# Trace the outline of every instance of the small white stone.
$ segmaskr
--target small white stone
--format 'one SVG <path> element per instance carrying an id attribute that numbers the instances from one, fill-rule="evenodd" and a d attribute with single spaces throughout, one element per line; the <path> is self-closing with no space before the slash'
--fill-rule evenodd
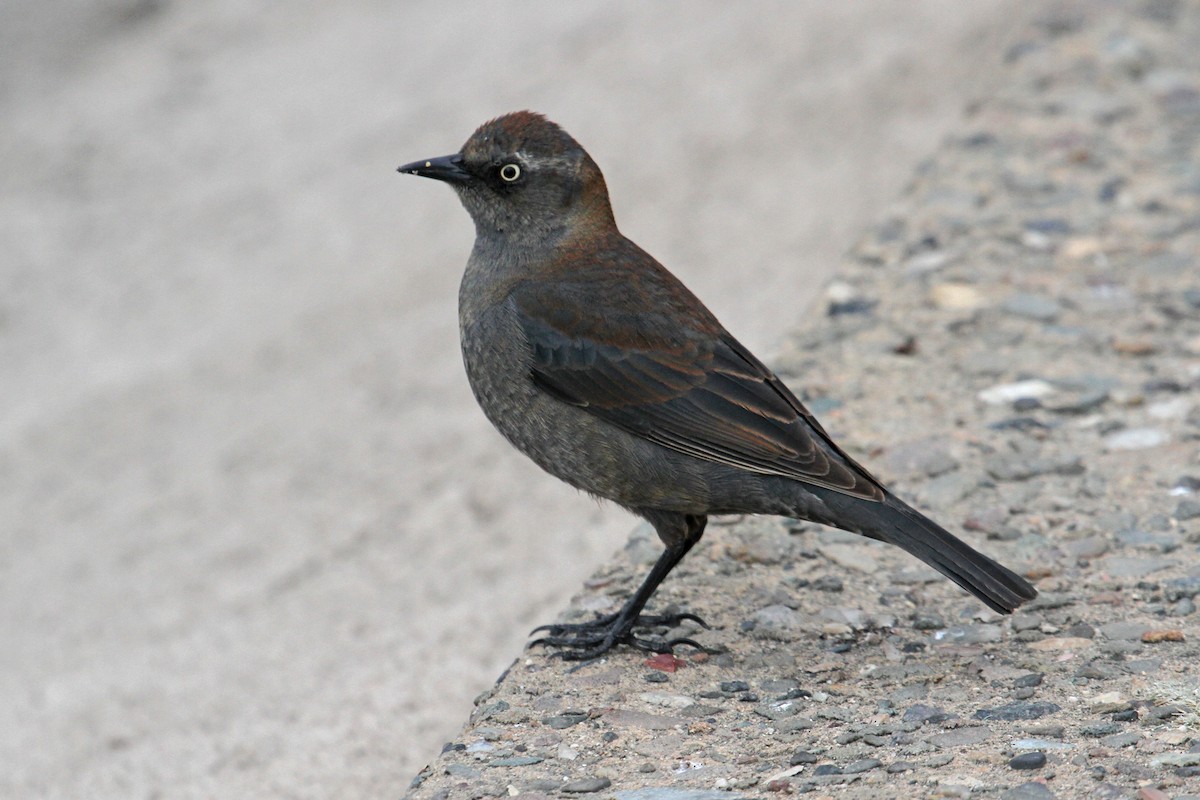
<path id="1" fill-rule="evenodd" d="M 1068 743 L 1050 740 L 1029 738 L 1013 740 L 1011 744 L 1014 749 L 1021 750 L 1067 750 L 1072 749 L 1073 745 Z"/>
<path id="2" fill-rule="evenodd" d="M 1034 251 L 1043 252 L 1050 250 L 1053 245 L 1050 237 L 1043 233 L 1036 231 L 1025 231 L 1021 236 L 1021 242 L 1026 248 Z"/>
<path id="3" fill-rule="evenodd" d="M 1172 419 L 1179 419 L 1187 416 L 1191 409 L 1192 405 L 1190 400 L 1184 396 L 1154 403 L 1147 407 L 1146 412 L 1151 418 L 1163 420 Z"/>
<path id="4" fill-rule="evenodd" d="M 904 267 L 906 274 L 912 276 L 928 273 L 939 269 L 949 261 L 949 255 L 942 251 L 931 251 L 916 255 L 906 261 Z"/>
<path id="5" fill-rule="evenodd" d="M 827 286 L 825 292 L 827 300 L 833 303 L 847 303 L 858 298 L 859 294 L 858 290 L 850 284 L 842 281 L 834 281 Z"/>
<path id="6" fill-rule="evenodd" d="M 1108 705 L 1126 702 L 1126 697 L 1118 691 L 1111 691 L 1094 696 L 1090 698 L 1090 703 L 1094 705 Z"/>
<path id="7" fill-rule="evenodd" d="M 973 310 L 987 305 L 987 301 L 981 292 L 973 286 L 963 283 L 945 283 L 932 286 L 930 290 L 930 298 L 933 304 L 939 308 L 955 310 Z"/>
<path id="8" fill-rule="evenodd" d="M 996 405 L 1009 404 L 1019 399 L 1047 397 L 1056 391 L 1053 386 L 1047 382 L 1039 379 L 1033 379 L 1004 384 L 995 385 L 978 393 L 978 399 L 990 405 Z"/>
<path id="9" fill-rule="evenodd" d="M 695 704 L 695 700 L 687 696 L 656 692 L 638 693 L 637 698 L 649 704 L 662 707 L 679 709 L 686 708 Z"/>
<path id="10" fill-rule="evenodd" d="M 1113 433 L 1103 438 L 1104 444 L 1109 451 L 1144 449 L 1158 446 L 1166 443 L 1169 439 L 1167 432 L 1158 428 L 1132 428 Z"/>

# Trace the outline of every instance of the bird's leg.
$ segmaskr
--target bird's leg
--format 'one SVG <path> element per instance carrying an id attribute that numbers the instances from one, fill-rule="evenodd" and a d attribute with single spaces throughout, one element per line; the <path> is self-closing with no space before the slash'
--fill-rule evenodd
<path id="1" fill-rule="evenodd" d="M 634 594 L 618 612 L 584 623 L 567 623 L 544 625 L 533 632 L 545 631 L 547 635 L 536 640 L 530 644 L 564 648 L 557 654 L 566 660 L 589 660 L 604 654 L 617 644 L 627 644 L 638 649 L 658 653 L 668 653 L 679 644 L 704 649 L 691 639 L 681 638 L 667 640 L 634 636 L 634 629 L 640 627 L 673 626 L 684 620 L 691 620 L 707 627 L 700 617 L 687 612 L 663 615 L 644 615 L 640 613 L 659 585 L 702 536 L 707 521 L 706 517 L 687 515 L 685 519 L 686 529 L 683 536 L 669 542 L 649 574 Z"/>

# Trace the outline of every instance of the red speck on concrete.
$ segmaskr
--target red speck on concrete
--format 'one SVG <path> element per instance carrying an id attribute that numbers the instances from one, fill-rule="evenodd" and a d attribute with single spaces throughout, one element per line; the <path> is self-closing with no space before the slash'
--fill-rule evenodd
<path id="1" fill-rule="evenodd" d="M 664 653 L 645 660 L 644 664 L 650 668 L 666 672 L 673 673 L 682 667 L 686 666 L 686 662 L 668 653 Z"/>

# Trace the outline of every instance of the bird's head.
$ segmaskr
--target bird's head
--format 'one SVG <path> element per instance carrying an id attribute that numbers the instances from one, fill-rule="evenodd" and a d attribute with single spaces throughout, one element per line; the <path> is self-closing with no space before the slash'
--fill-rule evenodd
<path id="1" fill-rule="evenodd" d="M 476 225 L 479 237 L 500 237 L 515 241 L 544 241 L 569 233 L 614 224 L 606 187 L 599 168 L 583 148 L 559 126 L 537 113 L 522 111 L 502 116 L 481 125 L 456 154 L 414 162 L 400 167 L 399 172 L 441 180 L 453 186 Z"/>

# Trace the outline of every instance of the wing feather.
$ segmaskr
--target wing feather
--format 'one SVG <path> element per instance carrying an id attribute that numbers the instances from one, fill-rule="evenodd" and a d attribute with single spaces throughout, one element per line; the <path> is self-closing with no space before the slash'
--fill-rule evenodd
<path id="1" fill-rule="evenodd" d="M 562 281 L 520 285 L 511 296 L 532 356 L 530 379 L 555 398 L 579 407 L 639 437 L 690 456 L 757 473 L 783 476 L 867 499 L 882 500 L 885 492 L 875 479 L 834 444 L 817 421 L 777 377 L 722 328 L 687 290 L 653 261 L 659 283 L 647 286 L 645 276 L 632 294 L 619 282 L 597 287 Z M 684 327 L 662 325 L 661 304 L 683 292 L 692 324 Z M 599 303 L 589 304 L 585 298 L 625 291 L 618 304 L 620 315 L 605 314 Z"/>

